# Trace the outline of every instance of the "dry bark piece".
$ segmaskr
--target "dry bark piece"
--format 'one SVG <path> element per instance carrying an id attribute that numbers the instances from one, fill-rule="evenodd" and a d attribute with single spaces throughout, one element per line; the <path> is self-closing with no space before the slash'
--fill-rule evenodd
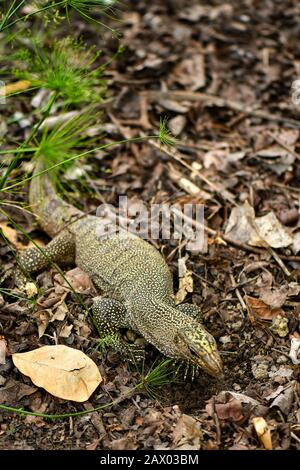
<path id="1" fill-rule="evenodd" d="M 35 385 L 43 388 L 53 395 L 63 399 L 79 402 L 83 402 L 87 400 L 95 390 L 101 382 L 102 378 L 96 364 L 82 352 L 63 345 L 56 345 L 54 346 L 45 346 L 29 352 L 14 354 L 12 357 L 14 364 L 23 374 L 29 376 Z"/>

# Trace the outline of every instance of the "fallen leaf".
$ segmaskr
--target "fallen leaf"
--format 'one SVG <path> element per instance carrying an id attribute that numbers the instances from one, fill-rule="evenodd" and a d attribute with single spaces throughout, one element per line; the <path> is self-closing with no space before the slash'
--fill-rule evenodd
<path id="1" fill-rule="evenodd" d="M 0 364 L 4 364 L 6 363 L 7 347 L 7 343 L 4 337 L 2 336 L 0 336 Z"/>
<path id="2" fill-rule="evenodd" d="M 12 379 L 10 379 L 6 382 L 4 387 L 0 387 L 0 403 L 5 404 L 13 405 L 17 403 L 25 396 L 31 395 L 37 391 L 37 388 L 25 384 Z"/>
<path id="3" fill-rule="evenodd" d="M 51 318 L 51 322 L 56 321 L 54 320 L 62 321 L 64 320 L 68 312 L 69 311 L 67 305 L 63 302 L 56 308 L 55 312 Z"/>
<path id="4" fill-rule="evenodd" d="M 299 352 L 300 348 L 300 339 L 294 336 L 292 336 L 291 339 L 291 345 L 289 355 L 293 363 L 293 364 L 298 365 L 300 364 L 300 356 Z"/>
<path id="5" fill-rule="evenodd" d="M 295 381 L 292 381 L 278 394 L 271 404 L 270 407 L 277 407 L 287 416 L 290 411 L 293 403 L 294 395 Z"/>
<path id="6" fill-rule="evenodd" d="M 4 88 L 5 92 L 4 91 L 4 96 L 14 93 L 26 90 L 32 86 L 32 84 L 30 81 L 26 80 L 21 80 L 16 82 L 15 82 L 5 85 L 5 86 L 0 88 L 0 96 L 3 96 L 3 95 L 2 88 Z"/>
<path id="7" fill-rule="evenodd" d="M 38 333 L 40 339 L 44 334 L 49 324 L 51 316 L 51 311 L 49 310 L 43 310 L 36 312 L 35 316 L 39 319 L 37 320 L 38 326 Z"/>
<path id="8" fill-rule="evenodd" d="M 267 450 L 272 450 L 272 445 L 271 432 L 267 423 L 263 417 L 255 417 L 252 422 L 253 422 L 254 427 L 260 441 Z"/>
<path id="9" fill-rule="evenodd" d="M 176 301 L 176 303 L 182 303 L 186 297 L 187 293 L 193 292 L 193 275 L 192 271 L 188 270 L 186 266 L 186 260 L 188 259 L 188 255 L 184 257 L 178 259 L 179 282 L 179 287 L 175 297 Z"/>
<path id="10" fill-rule="evenodd" d="M 265 320 L 271 320 L 279 315 L 284 313 L 282 309 L 276 308 L 272 309 L 271 307 L 261 300 L 250 296 L 245 296 L 244 300 L 246 301 L 247 308 L 250 320 L 253 324 L 258 318 Z"/>
<path id="11" fill-rule="evenodd" d="M 59 333 L 59 337 L 66 338 L 68 338 L 70 335 L 73 328 L 73 325 L 64 325 L 61 329 Z"/>
<path id="12" fill-rule="evenodd" d="M 295 282 L 292 282 L 287 285 L 280 286 L 279 288 L 275 288 L 269 287 L 264 286 L 258 289 L 259 295 L 261 300 L 267 304 L 272 307 L 272 309 L 281 307 L 286 301 L 287 297 L 296 296 L 300 293 L 300 288 L 299 284 Z"/>
<path id="13" fill-rule="evenodd" d="M 109 447 L 113 450 L 136 450 L 138 447 L 135 437 L 131 435 L 130 431 L 127 435 L 119 439 L 112 440 Z"/>
<path id="14" fill-rule="evenodd" d="M 293 241 L 292 237 L 287 232 L 275 215 L 273 211 L 264 216 L 256 218 L 254 210 L 246 200 L 243 206 L 234 207 L 231 212 L 225 232 L 225 234 L 237 241 L 250 244 L 252 246 L 264 247 L 269 246 L 273 248 L 288 247 Z"/>
<path id="15" fill-rule="evenodd" d="M 270 212 L 264 216 L 255 219 L 256 225 L 261 238 L 266 241 L 268 245 L 274 248 L 278 248 L 285 247 L 289 246 L 293 241 L 292 237 L 289 235 L 283 226 L 277 218 L 274 212 Z M 255 246 L 264 246 L 259 244 Z M 252 244 L 250 239 L 249 243 Z"/>
<path id="16" fill-rule="evenodd" d="M 242 403 L 238 400 L 235 398 L 231 398 L 227 403 L 223 404 L 216 404 L 215 406 L 217 415 L 219 419 L 225 420 L 229 419 L 235 422 L 238 422 L 244 419 Z"/>
<path id="17" fill-rule="evenodd" d="M 63 399 L 79 402 L 83 402 L 87 400 L 102 381 L 102 378 L 96 364 L 81 351 L 62 345 L 57 345 L 53 346 L 45 346 L 29 352 L 14 354 L 12 357 L 14 364 L 23 374 L 30 377 L 34 384 L 44 389 L 53 395 Z"/>
<path id="18" fill-rule="evenodd" d="M 175 447 L 172 448 L 178 450 L 187 449 L 186 445 L 188 445 L 190 449 L 199 450 L 201 447 L 201 441 L 203 436 L 200 423 L 196 419 L 191 416 L 185 414 L 181 414 L 183 415 L 178 419 L 177 423 L 173 432 L 173 439 Z"/>
<path id="19" fill-rule="evenodd" d="M 87 293 L 94 292 L 94 287 L 90 278 L 84 271 L 79 268 L 74 268 L 66 273 L 66 278 L 76 293 Z"/>
<path id="20" fill-rule="evenodd" d="M 179 115 L 173 118 L 168 121 L 168 126 L 171 132 L 174 136 L 180 135 L 185 126 L 187 121 L 186 117 L 182 115 Z"/>
<path id="21" fill-rule="evenodd" d="M 25 248 L 24 247 L 18 240 L 18 236 L 17 231 L 13 228 L 9 226 L 7 222 L 0 222 L 0 229 L 7 240 L 14 246 L 19 249 Z"/>

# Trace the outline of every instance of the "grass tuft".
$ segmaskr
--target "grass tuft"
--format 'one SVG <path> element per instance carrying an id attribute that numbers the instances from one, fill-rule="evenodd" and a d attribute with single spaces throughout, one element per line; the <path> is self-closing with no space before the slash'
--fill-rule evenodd
<path id="1" fill-rule="evenodd" d="M 161 118 L 160 120 L 159 139 L 161 144 L 164 145 L 169 146 L 173 146 L 175 145 L 177 141 L 176 140 L 172 135 L 170 131 L 167 126 L 167 118 Z"/>
<path id="2" fill-rule="evenodd" d="M 51 49 L 41 48 L 37 42 L 32 44 L 32 50 L 22 49 L 13 57 L 18 60 L 21 69 L 13 71 L 18 79 L 22 79 L 29 80 L 34 87 L 44 88 L 55 92 L 58 96 L 64 100 L 66 105 L 88 102 L 100 102 L 104 99 L 106 91 L 106 83 L 102 76 L 105 66 L 100 66 L 93 68 L 94 63 L 101 53 L 99 52 L 95 53 L 92 48 L 87 48 L 81 43 L 68 37 L 61 40 L 55 41 Z"/>

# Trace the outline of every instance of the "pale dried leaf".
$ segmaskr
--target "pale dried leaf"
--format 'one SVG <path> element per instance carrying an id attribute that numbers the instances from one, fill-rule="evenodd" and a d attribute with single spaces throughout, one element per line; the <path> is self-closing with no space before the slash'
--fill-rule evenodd
<path id="1" fill-rule="evenodd" d="M 6 363 L 7 347 L 7 343 L 4 337 L 2 336 L 0 336 L 0 364 L 4 364 Z"/>
<path id="2" fill-rule="evenodd" d="M 270 428 L 269 428 L 267 423 L 263 417 L 255 417 L 252 422 L 253 422 L 254 427 L 260 441 L 263 445 L 265 449 L 270 450 L 272 450 L 272 444 L 271 433 Z"/>
<path id="3" fill-rule="evenodd" d="M 294 336 L 292 336 L 291 341 L 291 345 L 289 355 L 293 363 L 293 364 L 298 365 L 300 364 L 300 339 Z"/>
<path id="4" fill-rule="evenodd" d="M 59 333 L 59 337 L 68 338 L 70 335 L 73 328 L 73 325 L 64 325 L 60 331 Z"/>
<path id="5" fill-rule="evenodd" d="M 185 269 L 185 265 L 182 265 L 181 269 L 185 271 L 183 276 L 179 278 L 179 288 L 177 292 L 175 297 L 176 301 L 176 303 L 182 303 L 186 297 L 188 293 L 194 292 L 193 291 L 193 275 L 192 271 Z M 179 264 L 179 268 L 180 270 L 180 266 Z"/>
<path id="6" fill-rule="evenodd" d="M 275 212 L 269 212 L 266 216 L 255 218 L 255 214 L 254 210 L 246 200 L 243 206 L 235 207 L 232 210 L 228 222 L 225 233 L 232 238 L 237 241 L 255 246 L 263 247 L 270 246 L 273 248 L 287 247 L 292 243 L 293 239 L 287 232 L 274 213 Z"/>
<path id="7" fill-rule="evenodd" d="M 65 318 L 68 312 L 68 308 L 64 301 L 63 303 L 58 306 L 50 321 L 52 322 L 56 320 L 61 321 L 63 321 Z"/>
<path id="8" fill-rule="evenodd" d="M 267 244 L 273 248 L 280 248 L 289 246 L 293 240 L 291 236 L 287 232 L 274 213 L 275 212 L 270 212 L 264 216 L 255 219 L 256 223 L 261 238 L 267 242 Z M 252 244 L 250 239 L 249 244 Z"/>
<path id="9" fill-rule="evenodd" d="M 14 354 L 12 357 L 14 364 L 24 375 L 29 376 L 34 384 L 43 388 L 54 396 L 64 399 L 79 402 L 83 402 L 87 400 L 102 381 L 100 373 L 95 363 L 82 352 L 63 345 L 58 345 L 54 346 L 45 346 L 29 352 Z"/>
<path id="10" fill-rule="evenodd" d="M 44 334 L 49 324 L 51 316 L 51 310 L 41 310 L 36 313 L 36 316 L 38 316 L 38 333 L 40 339 Z"/>
<path id="11" fill-rule="evenodd" d="M 291 381 L 288 385 L 284 390 L 279 393 L 270 406 L 271 408 L 274 407 L 278 407 L 281 411 L 283 413 L 287 416 L 290 411 L 293 403 L 294 395 L 294 393 L 295 381 Z"/>

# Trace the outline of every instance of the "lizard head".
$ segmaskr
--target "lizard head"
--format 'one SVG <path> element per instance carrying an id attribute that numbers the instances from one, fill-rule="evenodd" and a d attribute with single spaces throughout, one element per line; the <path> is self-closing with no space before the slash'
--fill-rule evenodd
<path id="1" fill-rule="evenodd" d="M 218 351 L 216 342 L 213 336 L 205 330 L 203 326 L 196 321 L 188 325 L 182 325 L 177 332 L 175 339 L 178 349 L 183 358 L 191 363 L 196 365 L 212 376 L 221 379 L 223 378 L 223 367 L 221 358 Z"/>

